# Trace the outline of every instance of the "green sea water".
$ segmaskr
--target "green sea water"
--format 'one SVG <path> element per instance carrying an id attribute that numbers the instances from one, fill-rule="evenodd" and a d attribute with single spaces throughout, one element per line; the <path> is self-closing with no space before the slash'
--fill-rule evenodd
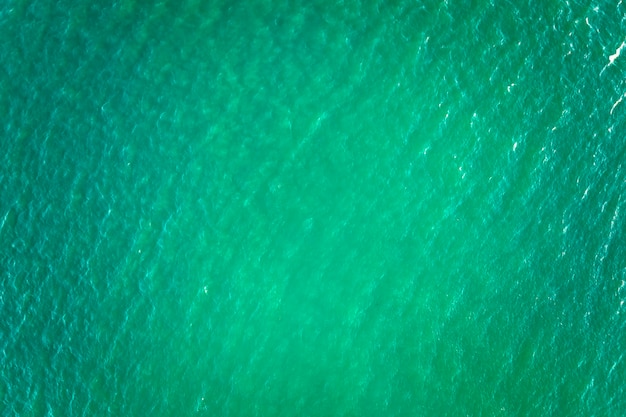
<path id="1" fill-rule="evenodd" d="M 92 2 L 73 0 L 4 0 L 0 11 L 0 416 L 622 416 L 626 414 L 626 166 L 626 4 L 607 1 L 321 1 L 215 1 L 188 0 Z"/>

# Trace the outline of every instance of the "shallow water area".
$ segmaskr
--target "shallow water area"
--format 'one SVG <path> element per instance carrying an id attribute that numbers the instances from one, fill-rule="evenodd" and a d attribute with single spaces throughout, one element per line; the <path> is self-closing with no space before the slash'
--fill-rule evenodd
<path id="1" fill-rule="evenodd" d="M 103 7 L 71 1 L 12 1 L 0 6 L 0 105 L 3 137 L 0 167 L 0 308 L 0 396 L 5 416 L 75 415 L 367 416 L 624 415 L 626 276 L 624 241 L 626 95 L 624 39 L 626 5 L 607 2 L 520 4 L 456 1 L 247 2 L 164 1 L 150 6 L 127 0 Z"/>

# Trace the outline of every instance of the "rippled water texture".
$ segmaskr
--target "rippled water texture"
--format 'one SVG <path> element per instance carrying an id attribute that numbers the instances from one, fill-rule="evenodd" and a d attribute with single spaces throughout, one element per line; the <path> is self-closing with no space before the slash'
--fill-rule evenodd
<path id="1" fill-rule="evenodd" d="M 626 128 L 626 5 L 614 2 L 388 1 L 163 1 L 154 5 L 122 0 L 107 6 L 68 0 L 6 0 L 0 7 L 0 249 L 0 414 L 8 416 L 529 416 L 624 416 L 626 369 L 625 137 Z"/>

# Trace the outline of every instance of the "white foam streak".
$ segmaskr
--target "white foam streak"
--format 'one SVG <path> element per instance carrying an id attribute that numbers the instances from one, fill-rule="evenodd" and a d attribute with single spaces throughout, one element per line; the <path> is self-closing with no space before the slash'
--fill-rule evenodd
<path id="1" fill-rule="evenodd" d="M 613 105 L 610 111 L 611 116 L 612 115 L 615 108 L 618 104 L 622 102 L 623 98 L 626 97 L 626 93 L 618 99 Z"/>
<path id="2" fill-rule="evenodd" d="M 0 232 L 3 229 L 9 214 L 9 212 L 8 210 L 0 222 Z"/>
<path id="3" fill-rule="evenodd" d="M 616 50 L 615 53 L 609 56 L 609 63 L 604 67 L 600 73 L 601 76 L 604 71 L 605 71 L 607 67 L 613 64 L 614 64 L 615 60 L 620 56 L 622 50 L 626 45 L 626 40 L 624 40 L 621 44 Z"/>
<path id="4" fill-rule="evenodd" d="M 614 54 L 609 56 L 609 65 L 613 64 L 615 60 L 619 57 L 622 49 L 626 44 L 626 42 L 621 42 L 623 43 L 619 46 Z"/>

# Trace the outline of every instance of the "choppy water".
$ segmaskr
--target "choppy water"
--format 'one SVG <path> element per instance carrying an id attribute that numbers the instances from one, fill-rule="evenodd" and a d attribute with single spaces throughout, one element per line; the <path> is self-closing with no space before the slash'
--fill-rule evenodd
<path id="1" fill-rule="evenodd" d="M 0 183 L 0 414 L 8 416 L 529 416 L 623 416 L 626 411 L 626 256 L 624 245 L 626 190 L 626 4 L 613 2 L 395 1 L 260 1 L 242 2 L 164 1 L 153 5 L 127 0 L 104 6 L 78 1 L 6 0 L 0 7 L 0 112 L 2 123 Z"/>

